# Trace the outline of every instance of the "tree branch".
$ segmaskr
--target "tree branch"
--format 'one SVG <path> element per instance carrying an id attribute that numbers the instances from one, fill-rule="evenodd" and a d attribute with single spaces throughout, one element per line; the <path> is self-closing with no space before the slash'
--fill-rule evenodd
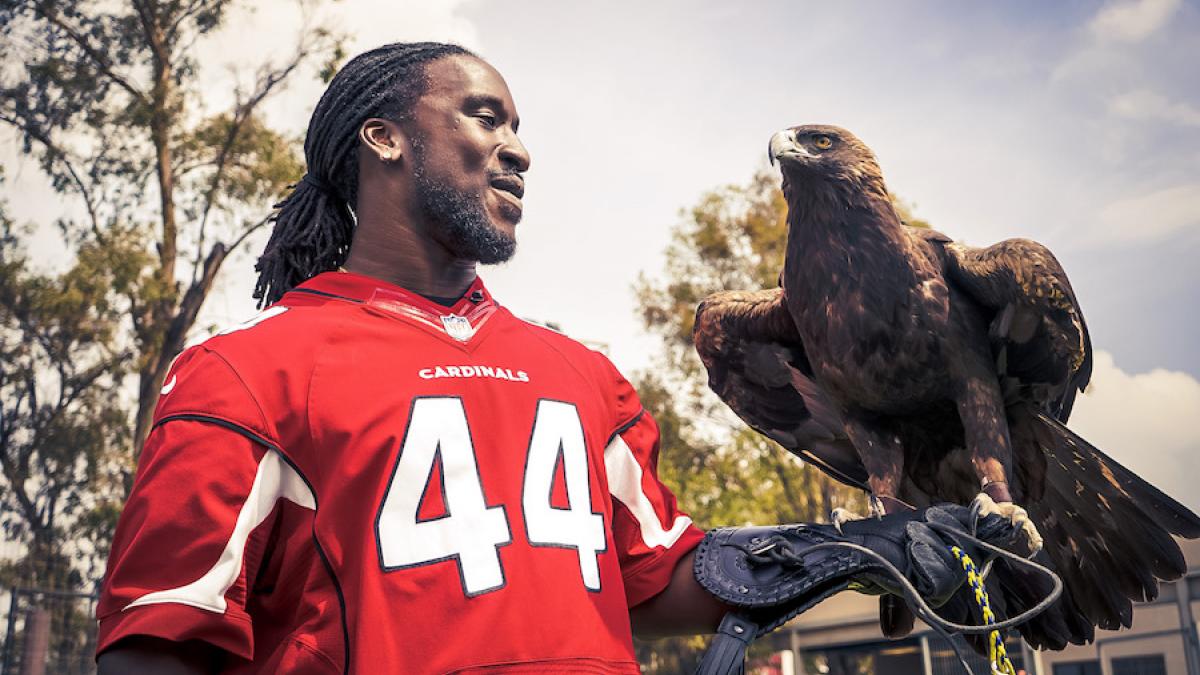
<path id="1" fill-rule="evenodd" d="M 4 408 L 0 405 L 0 458 L 8 457 L 9 451 L 9 444 L 16 430 L 17 423 L 11 422 L 15 417 L 20 414 L 21 407 L 25 399 L 25 394 L 17 387 L 16 391 L 12 394 L 13 398 L 7 413 L 4 412 Z"/>
<path id="2" fill-rule="evenodd" d="M 58 394 L 57 401 L 53 407 L 52 417 L 58 415 L 65 408 L 66 402 L 66 395 L 69 379 L 66 372 L 66 366 L 63 361 L 52 357 L 59 379 L 58 386 Z"/>
<path id="3" fill-rule="evenodd" d="M 29 460 L 36 443 L 40 426 L 37 422 L 40 407 L 37 399 L 36 380 L 32 374 L 26 374 L 25 382 L 29 403 L 31 427 L 33 427 L 33 437 L 27 447 L 17 455 L 19 475 L 28 476 Z"/>
<path id="4" fill-rule="evenodd" d="M 58 148 L 44 131 L 23 122 L 18 118 L 0 114 L 0 120 L 20 130 L 46 147 L 53 161 L 61 163 L 66 169 L 72 180 L 75 184 L 83 200 L 88 213 L 93 233 L 102 244 L 105 240 L 100 228 L 99 218 L 91 194 L 90 188 L 84 182 L 65 152 Z"/>
<path id="5" fill-rule="evenodd" d="M 192 0 L 188 5 L 171 24 L 165 32 L 166 42 L 173 43 L 180 27 L 186 20 L 193 17 L 202 10 L 208 7 L 212 4 L 207 0 Z"/>
<path id="6" fill-rule="evenodd" d="M 27 476 L 22 473 L 19 468 L 13 465 L 11 459 L 6 455 L 0 455 L 0 465 L 9 483 L 10 490 L 24 514 L 26 522 L 32 527 L 37 526 L 37 508 L 35 502 L 28 494 L 24 484 Z"/>
<path id="7" fill-rule="evenodd" d="M 176 355 L 182 348 L 188 328 L 192 326 L 203 302 L 210 291 L 218 271 L 229 251 L 222 243 L 216 243 L 203 263 L 203 273 L 197 281 L 191 284 L 182 299 L 164 335 L 163 343 L 146 381 L 150 384 L 151 391 L 158 386 L 165 377 L 166 371 Z M 147 409 L 153 410 L 154 401 L 148 401 Z M 153 392 L 142 391 L 142 396 L 153 395 Z M 139 419 L 139 424 L 145 423 Z"/>
<path id="8" fill-rule="evenodd" d="M 132 357 L 130 352 L 126 351 L 107 360 L 102 359 L 90 368 L 80 373 L 76 373 L 70 380 L 69 393 L 64 392 L 63 397 L 65 403 L 59 406 L 59 412 L 64 410 L 77 400 L 79 396 L 91 388 L 98 379 Z"/>
<path id="9" fill-rule="evenodd" d="M 156 61 L 164 65 L 169 62 L 169 56 L 166 52 L 163 41 L 163 36 L 159 31 L 158 21 L 153 7 L 144 0 L 133 0 L 133 5 L 138 15 L 146 42 L 150 48 Z"/>
<path id="10" fill-rule="evenodd" d="M 257 222 L 250 226 L 245 230 L 227 247 L 229 251 L 235 250 L 252 234 L 270 222 L 276 214 L 270 213 Z"/>
<path id="11" fill-rule="evenodd" d="M 100 51 L 89 43 L 87 38 L 74 28 L 66 23 L 54 10 L 55 2 L 40 2 L 35 4 L 35 10 L 43 18 L 60 29 L 87 55 L 100 71 L 114 83 L 122 88 L 140 102 L 146 103 L 146 95 L 131 84 L 127 79 L 116 72 L 110 60 Z"/>
<path id="12" fill-rule="evenodd" d="M 311 52 L 311 44 L 307 40 L 301 39 L 291 60 L 283 67 L 265 72 L 260 78 L 255 92 L 244 102 L 238 105 L 228 133 L 219 151 L 215 162 L 216 171 L 205 195 L 197 241 L 196 254 L 192 262 L 193 270 L 192 283 L 195 283 L 200 265 L 200 259 L 205 246 L 206 228 L 230 158 L 230 153 L 246 123 L 250 120 L 256 108 L 270 95 L 273 90 L 290 76 Z"/>

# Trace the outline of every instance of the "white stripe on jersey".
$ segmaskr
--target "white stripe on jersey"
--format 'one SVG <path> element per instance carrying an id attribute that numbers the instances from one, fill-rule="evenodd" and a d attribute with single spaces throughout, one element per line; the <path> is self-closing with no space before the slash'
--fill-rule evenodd
<path id="1" fill-rule="evenodd" d="M 610 493 L 627 507 L 638 523 L 642 539 L 650 549 L 660 546 L 670 548 L 684 533 L 691 522 L 689 517 L 681 515 L 676 518 L 669 530 L 663 528 L 659 516 L 642 488 L 643 471 L 629 447 L 618 433 L 605 450 L 604 457 Z"/>
<path id="2" fill-rule="evenodd" d="M 288 311 L 289 307 L 284 305 L 277 304 L 265 309 L 249 319 L 233 326 L 224 329 L 215 334 L 218 336 L 227 335 L 231 333 L 251 328 L 269 319 Z"/>
<path id="3" fill-rule="evenodd" d="M 268 450 L 260 461 L 251 490 L 238 515 L 233 532 L 214 566 L 197 580 L 183 586 L 149 593 L 138 598 L 126 606 L 124 610 L 140 606 L 161 603 L 178 603 L 222 614 L 227 610 L 225 594 L 240 576 L 245 547 L 251 532 L 267 518 L 280 498 L 286 499 L 302 507 L 315 511 L 316 503 L 313 493 L 295 470 L 275 450 Z"/>

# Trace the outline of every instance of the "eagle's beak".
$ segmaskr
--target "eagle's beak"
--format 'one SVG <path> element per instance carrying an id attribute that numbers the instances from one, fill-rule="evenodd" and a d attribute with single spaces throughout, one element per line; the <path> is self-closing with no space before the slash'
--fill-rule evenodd
<path id="1" fill-rule="evenodd" d="M 774 134 L 769 141 L 769 160 L 772 166 L 776 160 L 781 160 L 786 157 L 797 158 L 805 158 L 813 156 L 795 141 L 794 130 L 787 129 Z"/>

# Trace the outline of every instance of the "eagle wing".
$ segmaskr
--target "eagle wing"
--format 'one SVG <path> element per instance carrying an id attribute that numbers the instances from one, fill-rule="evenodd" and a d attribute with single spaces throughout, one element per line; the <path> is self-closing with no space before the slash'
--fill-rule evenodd
<path id="1" fill-rule="evenodd" d="M 705 298 L 698 306 L 693 334 L 695 347 L 708 372 L 710 388 L 748 425 L 843 483 L 868 491 L 867 472 L 846 434 L 844 424 L 836 409 L 815 380 L 800 337 L 786 308 L 782 288 L 752 292 L 732 291 L 716 293 Z"/>
<path id="2" fill-rule="evenodd" d="M 1001 386 L 1005 389 L 1021 500 L 1047 541 L 1044 554 L 1066 583 L 1068 593 L 1052 610 L 1020 628 L 1032 645 L 1054 648 L 1094 639 L 1093 625 L 1110 630 L 1131 625 L 1133 601 L 1156 597 L 1160 580 L 1176 579 L 1188 569 L 1173 536 L 1200 536 L 1200 518 L 1065 427 L 1077 393 L 1086 387 L 1092 372 L 1092 345 L 1076 296 L 1060 264 L 1046 247 L 1026 239 L 1010 239 L 980 250 L 956 243 L 934 232 L 924 236 L 944 247 L 947 280 L 991 313 L 989 331 Z M 1001 610 L 1020 611 L 1034 604 L 1036 584 L 1028 575 L 1002 566 L 996 578 L 1006 593 L 996 594 Z"/>
<path id="3" fill-rule="evenodd" d="M 1083 391 L 1092 375 L 1092 347 L 1086 324 L 1074 292 L 1061 265 L 1046 247 L 1028 239 L 1009 239 L 985 248 L 974 248 L 950 241 L 944 237 L 940 240 L 946 253 L 946 276 L 951 283 L 992 313 L 989 334 L 997 361 L 998 374 L 1007 394 L 1034 402 L 1061 422 L 1067 422 L 1077 393 Z"/>

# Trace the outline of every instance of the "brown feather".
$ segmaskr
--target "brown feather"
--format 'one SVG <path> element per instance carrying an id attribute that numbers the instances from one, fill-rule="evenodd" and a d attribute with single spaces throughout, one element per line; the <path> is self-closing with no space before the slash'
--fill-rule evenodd
<path id="1" fill-rule="evenodd" d="M 1048 611 L 1020 628 L 1029 643 L 1050 648 L 1092 640 L 1095 626 L 1109 629 L 1129 624 L 1133 601 L 1153 598 L 1160 580 L 1176 579 L 1186 567 L 1173 536 L 1200 537 L 1200 518 L 1062 426 L 1092 373 L 1092 346 L 1079 303 L 1063 269 L 1050 251 L 1036 242 L 1014 238 L 983 249 L 963 246 L 941 233 L 905 227 L 896 214 L 873 153 L 852 134 L 836 127 L 812 125 L 790 129 L 778 144 L 790 227 L 781 290 L 719 293 L 704 300 L 697 312 L 694 340 L 714 390 L 746 423 L 844 482 L 919 506 L 941 501 L 967 502 L 979 491 L 984 472 L 1000 465 L 1017 502 L 1025 506 L 1047 542 L 1042 557 L 1062 575 L 1068 592 Z M 1045 581 L 1001 564 L 989 582 L 999 607 L 1021 612 L 1045 596 Z M 818 146 L 812 140 L 824 136 L 833 142 Z"/>

